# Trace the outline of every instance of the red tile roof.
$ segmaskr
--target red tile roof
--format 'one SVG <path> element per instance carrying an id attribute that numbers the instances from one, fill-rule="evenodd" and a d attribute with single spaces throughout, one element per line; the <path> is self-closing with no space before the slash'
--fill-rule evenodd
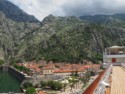
<path id="1" fill-rule="evenodd" d="M 56 63 L 56 64 L 52 62 L 49 62 L 48 64 L 43 60 L 42 60 L 38 63 L 37 63 L 34 61 L 22 63 L 18 63 L 19 66 L 24 66 L 30 69 L 34 69 L 32 70 L 39 72 L 42 70 L 56 70 L 53 72 L 57 73 L 61 73 L 72 72 L 77 71 L 82 72 L 89 68 L 95 69 L 94 70 L 99 68 L 101 66 L 98 64 L 91 64 L 87 65 L 81 64 L 72 64 L 60 63 Z M 44 66 L 42 67 L 40 69 L 40 66 Z M 59 67 L 56 67 L 57 66 Z"/>
<path id="2" fill-rule="evenodd" d="M 25 63 L 23 64 L 19 64 L 17 65 L 23 66 L 27 67 L 25 68 L 33 69 L 38 72 L 42 71 L 41 70 L 38 65 L 39 64 L 33 63 Z"/>
<path id="3" fill-rule="evenodd" d="M 84 70 L 85 69 L 73 70 L 65 70 L 57 69 L 59 70 L 54 70 L 54 73 L 66 73 L 77 72 L 75 71 L 79 72 L 83 72 Z"/>
<path id="4" fill-rule="evenodd" d="M 48 94 L 46 93 L 41 91 L 39 92 L 37 93 L 39 94 Z"/>

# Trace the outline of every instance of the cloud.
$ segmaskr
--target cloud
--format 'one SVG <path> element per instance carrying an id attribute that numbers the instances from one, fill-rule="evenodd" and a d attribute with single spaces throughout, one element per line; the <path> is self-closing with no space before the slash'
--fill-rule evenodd
<path id="1" fill-rule="evenodd" d="M 62 0 L 60 3 L 58 0 L 8 0 L 10 1 L 14 3 L 14 4 L 18 6 L 22 9 L 29 14 L 34 15 L 35 15 L 36 18 L 40 20 L 42 20 L 42 19 L 50 14 L 59 15 L 57 14 L 61 15 L 65 15 L 64 14 L 61 8 L 60 7 L 65 1 L 66 0 Z"/>
<path id="2" fill-rule="evenodd" d="M 80 15 L 87 15 L 102 14 L 106 14 L 121 13 L 125 13 L 124 8 L 125 10 L 125 0 L 71 0 L 73 1 L 68 4 L 70 5 L 66 5 L 66 3 L 63 7 L 63 11 L 65 11 L 65 14 L 67 15 L 71 14 L 70 15 L 82 16 Z"/>
<path id="3" fill-rule="evenodd" d="M 53 14 L 57 16 L 73 16 L 71 15 L 78 16 L 86 15 L 101 14 L 106 14 L 121 13 L 125 13 L 124 8 L 125 10 L 125 0 L 8 0 L 10 1 L 17 5 L 22 9 L 29 14 L 33 15 L 40 20 L 42 20 L 42 19 L 50 14 Z"/>

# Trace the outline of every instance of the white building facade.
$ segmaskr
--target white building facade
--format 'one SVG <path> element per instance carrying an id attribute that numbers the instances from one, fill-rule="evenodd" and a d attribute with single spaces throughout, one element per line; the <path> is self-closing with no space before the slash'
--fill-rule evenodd
<path id="1" fill-rule="evenodd" d="M 124 63 L 125 63 L 125 46 L 114 46 L 106 48 L 103 54 L 103 61 L 104 65 L 112 64 L 115 65 L 120 65 Z"/>

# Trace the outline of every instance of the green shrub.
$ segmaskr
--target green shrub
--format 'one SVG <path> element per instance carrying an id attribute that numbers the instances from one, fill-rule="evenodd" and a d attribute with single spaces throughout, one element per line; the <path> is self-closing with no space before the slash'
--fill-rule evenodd
<path id="1" fill-rule="evenodd" d="M 32 83 L 27 82 L 23 84 L 23 88 L 33 87 Z"/>
<path id="2" fill-rule="evenodd" d="M 19 70 L 19 71 L 23 71 L 27 72 L 31 71 L 29 69 L 23 66 L 19 66 L 15 64 L 14 67 L 15 68 Z"/>
<path id="3" fill-rule="evenodd" d="M 62 83 L 55 81 L 48 81 L 47 86 L 51 88 L 53 90 L 61 90 L 62 88 Z"/>
<path id="4" fill-rule="evenodd" d="M 25 94 L 36 94 L 36 91 L 34 87 L 28 87 L 26 90 Z"/>
<path id="5" fill-rule="evenodd" d="M 41 88 L 46 88 L 47 84 L 47 82 L 41 81 L 40 85 L 41 83 Z"/>
<path id="6" fill-rule="evenodd" d="M 0 60 L 0 65 L 1 65 L 5 62 L 3 60 Z"/>

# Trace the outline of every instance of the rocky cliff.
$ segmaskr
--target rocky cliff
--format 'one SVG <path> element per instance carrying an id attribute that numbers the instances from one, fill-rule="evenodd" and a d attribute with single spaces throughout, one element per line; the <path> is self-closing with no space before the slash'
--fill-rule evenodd
<path id="1" fill-rule="evenodd" d="M 58 17 L 51 15 L 47 17 L 41 22 L 37 21 L 34 16 L 32 20 L 29 20 L 30 16 L 32 19 L 32 16 L 29 15 L 21 11 L 21 15 L 25 14 L 27 15 L 26 19 L 21 18 L 18 14 L 19 13 L 12 14 L 14 13 L 5 12 L 5 10 L 8 11 L 12 10 L 13 12 L 13 9 L 7 9 L 7 7 L 4 11 L 3 6 L 4 8 L 8 5 L 4 4 L 4 2 L 9 2 L 5 0 L 0 0 L 0 58 L 5 60 L 7 62 L 16 62 L 32 60 L 38 60 L 43 59 L 48 60 L 52 60 L 56 62 L 64 61 L 71 62 L 79 62 L 84 60 L 85 59 L 89 59 L 94 61 L 95 62 L 102 59 L 102 53 L 105 47 L 111 46 L 114 45 L 125 45 L 125 21 L 123 20 L 123 16 L 119 16 L 116 18 L 112 18 L 115 20 L 114 22 L 109 24 L 105 24 L 107 20 L 101 20 L 101 24 L 99 24 L 96 18 L 93 18 L 94 22 L 94 23 L 86 19 L 80 18 L 82 19 L 73 16 L 69 17 Z M 16 12 L 20 11 L 21 10 L 17 7 Z M 11 15 L 15 15 L 14 19 Z M 13 7 L 13 3 L 12 6 L 10 7 Z M 1 6 L 2 3 L 2 8 Z"/>

